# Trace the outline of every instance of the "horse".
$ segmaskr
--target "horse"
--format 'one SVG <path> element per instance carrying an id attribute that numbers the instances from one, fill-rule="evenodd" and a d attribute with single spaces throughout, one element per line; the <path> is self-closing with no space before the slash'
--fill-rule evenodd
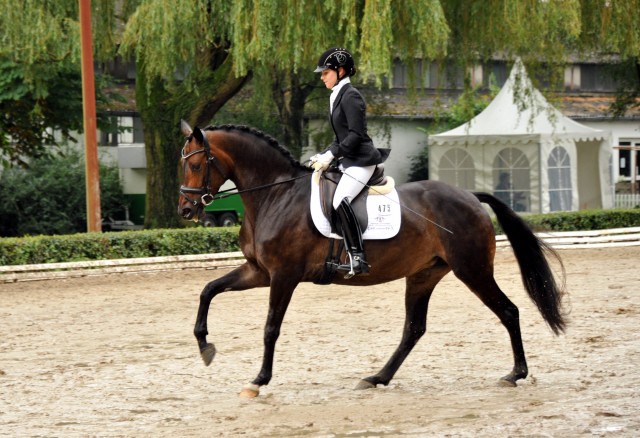
<path id="1" fill-rule="evenodd" d="M 333 284 L 365 286 L 406 278 L 404 327 L 400 343 L 386 364 L 375 374 L 360 380 L 355 389 L 366 389 L 388 384 L 414 346 L 426 331 L 426 317 L 430 298 L 438 282 L 451 271 L 497 316 L 509 334 L 514 362 L 512 370 L 498 381 L 505 386 L 517 386 L 517 381 L 528 376 L 528 368 L 522 341 L 518 309 L 503 292 L 494 279 L 495 231 L 490 217 L 482 204 L 490 205 L 512 247 L 520 269 L 525 289 L 555 336 L 565 331 L 567 320 L 563 305 L 565 271 L 558 254 L 534 234 L 520 217 L 503 202 L 488 193 L 474 193 L 437 181 L 401 183 L 397 188 L 402 210 L 401 227 L 397 235 L 387 240 L 365 240 L 365 248 L 371 268 L 368 276 L 357 276 L 347 279 L 339 275 L 333 278 Z M 230 180 L 235 184 L 245 207 L 245 215 L 239 233 L 240 246 L 246 260 L 244 264 L 206 285 L 201 294 L 194 332 L 202 359 L 208 367 L 216 354 L 215 346 L 207 341 L 207 317 L 211 302 L 219 293 L 269 286 L 269 308 L 264 333 L 264 351 L 261 369 L 254 380 L 243 386 L 240 397 L 257 397 L 261 386 L 268 385 L 272 377 L 275 347 L 286 311 L 297 285 L 302 282 L 315 282 L 322 277 L 330 239 L 318 232 L 310 215 L 310 178 L 313 171 L 300 163 L 272 137 L 250 127 L 229 125 L 192 128 L 183 120 L 180 127 L 187 140 L 180 153 L 183 173 L 177 213 L 186 220 L 203 220 L 205 206 L 212 201 L 225 181 Z M 556 257 L 561 267 L 562 282 L 556 281 L 548 260 L 550 256 Z"/>

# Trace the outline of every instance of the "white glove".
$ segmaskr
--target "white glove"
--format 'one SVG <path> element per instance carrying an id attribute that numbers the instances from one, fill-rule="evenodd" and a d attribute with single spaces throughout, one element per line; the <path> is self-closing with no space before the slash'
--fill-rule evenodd
<path id="1" fill-rule="evenodd" d="M 334 157 L 331 151 L 327 151 L 324 153 L 315 155 L 311 157 L 312 167 L 316 170 L 325 170 L 328 168 Z"/>

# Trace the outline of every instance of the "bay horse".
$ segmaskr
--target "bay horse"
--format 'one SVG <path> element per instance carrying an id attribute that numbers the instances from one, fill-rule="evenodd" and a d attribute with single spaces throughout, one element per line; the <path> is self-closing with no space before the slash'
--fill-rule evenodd
<path id="1" fill-rule="evenodd" d="M 426 316 L 430 297 L 437 284 L 450 270 L 497 316 L 509 334 L 514 358 L 514 368 L 499 381 L 510 387 L 529 374 L 522 342 L 518 309 L 501 290 L 494 278 L 495 232 L 490 217 L 481 203 L 489 204 L 512 246 L 520 268 L 525 289 L 551 330 L 557 335 L 565 330 L 566 316 L 561 308 L 565 282 L 556 282 L 547 259 L 548 255 L 558 256 L 552 249 L 534 235 L 523 220 L 504 203 L 490 194 L 469 192 L 438 181 L 421 181 L 399 185 L 397 189 L 402 207 L 401 228 L 396 236 L 387 240 L 366 240 L 365 248 L 371 267 L 370 275 L 345 279 L 339 274 L 332 282 L 336 284 L 366 286 L 406 278 L 405 306 L 406 318 L 400 344 L 387 362 L 378 373 L 360 380 L 356 389 L 373 388 L 380 384 L 387 385 L 426 329 Z M 273 138 L 249 127 L 225 125 L 191 129 L 184 120 L 180 126 L 187 139 L 182 151 L 183 181 L 177 214 L 188 220 L 203 219 L 205 205 L 212 201 L 225 181 L 230 180 L 236 185 L 245 208 L 245 215 L 239 233 L 239 241 L 246 263 L 208 284 L 202 290 L 194 332 L 204 364 L 209 366 L 215 355 L 215 346 L 207 341 L 207 316 L 212 299 L 220 293 L 270 286 L 269 307 L 264 334 L 264 354 L 261 368 L 256 378 L 242 389 L 240 397 L 256 397 L 260 387 L 271 382 L 275 348 L 284 316 L 295 289 L 300 282 L 315 282 L 322 276 L 330 241 L 314 228 L 310 212 L 311 170 L 297 161 Z"/>

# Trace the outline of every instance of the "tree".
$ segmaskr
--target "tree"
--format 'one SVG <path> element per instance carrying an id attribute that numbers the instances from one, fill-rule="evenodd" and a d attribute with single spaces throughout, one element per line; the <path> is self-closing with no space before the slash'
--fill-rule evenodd
<path id="1" fill-rule="evenodd" d="M 355 80 L 371 80 L 380 87 L 391 77 L 393 62 L 398 59 L 406 64 L 416 86 L 421 85 L 412 68 L 418 59 L 455 61 L 465 72 L 465 88 L 472 89 L 468 66 L 483 62 L 498 54 L 509 60 L 519 56 L 529 68 L 545 69 L 557 85 L 564 64 L 578 52 L 614 56 L 623 65 L 638 67 L 639 0 L 493 0 L 489 2 L 474 0 L 273 0 L 172 0 L 95 0 L 94 5 L 94 42 L 97 60 L 113 56 L 119 42 L 121 54 L 135 56 L 138 74 L 136 99 L 142 113 L 148 161 L 147 226 L 172 226 L 179 223 L 174 212 L 178 183 L 179 118 L 186 118 L 192 125 L 205 126 L 226 102 L 254 76 L 254 89 L 269 90 L 278 109 L 286 142 L 295 154 L 302 142 L 300 137 L 303 110 L 317 81 L 304 73 L 312 69 L 320 53 L 330 46 L 347 46 L 357 55 L 360 71 Z M 0 4 L 0 23 L 1 33 L 0 59 L 23 63 L 25 83 L 37 90 L 48 89 L 43 83 L 62 61 L 76 62 L 78 55 L 76 1 L 6 0 Z M 638 79 L 632 76 L 631 85 L 620 91 L 630 100 L 622 107 L 637 104 Z"/>
<path id="2" fill-rule="evenodd" d="M 581 32 L 577 42 L 577 49 L 580 53 L 606 59 L 610 59 L 616 67 L 620 87 L 617 91 L 616 101 L 611 105 L 611 112 L 616 116 L 622 116 L 629 108 L 640 108 L 640 0 L 609 1 L 605 0 L 580 0 L 581 24 Z"/>
<path id="3" fill-rule="evenodd" d="M 372 77 L 377 84 L 382 84 L 382 77 L 391 73 L 393 58 L 398 58 L 410 65 L 419 57 L 431 57 L 443 50 L 448 30 L 439 1 L 423 1 L 347 0 L 334 2 L 282 0 L 267 2 L 244 0 L 235 2 L 233 10 L 234 26 L 234 53 L 237 71 L 241 73 L 250 64 L 256 76 L 271 84 L 272 94 L 283 128 L 283 141 L 295 157 L 299 159 L 304 141 L 304 110 L 314 90 L 323 89 L 316 74 L 312 73 L 319 55 L 331 46 L 345 46 L 360 58 L 356 80 L 365 81 Z"/>
<path id="4" fill-rule="evenodd" d="M 280 0 L 266 2 L 250 0 L 200 2 L 143 0 L 128 20 L 122 40 L 122 53 L 135 55 L 138 68 L 137 99 L 142 115 L 147 151 L 147 226 L 175 225 L 177 219 L 174 212 L 178 170 L 176 161 L 172 167 L 169 157 L 176 157 L 179 136 L 178 123 L 180 118 L 186 118 L 192 125 L 201 126 L 209 122 L 222 105 L 240 90 L 253 75 L 263 81 L 260 91 L 271 90 L 282 122 L 285 142 L 296 155 L 300 155 L 305 100 L 314 87 L 308 81 L 316 77 L 300 75 L 300 69 L 311 70 L 319 54 L 326 49 L 325 44 L 359 46 L 372 57 L 363 66 L 363 71 L 375 74 L 390 71 L 389 53 L 395 52 L 410 61 L 419 54 L 433 54 L 442 48 L 447 33 L 442 11 L 437 1 L 409 0 L 393 2 L 393 9 L 386 1 L 368 2 L 349 0 L 339 2 Z M 368 38 L 362 39 L 361 27 L 378 33 L 378 27 L 384 27 L 387 40 L 373 46 Z M 334 37 L 327 29 L 338 29 Z"/>
<path id="5" fill-rule="evenodd" d="M 49 154 L 59 146 L 74 140 L 73 132 L 82 132 L 83 125 L 82 112 L 82 93 L 78 45 L 75 41 L 78 37 L 77 24 L 77 2 L 48 2 L 33 0 L 21 1 L 5 1 L 0 4 L 0 28 L 4 29 L 0 37 L 0 131 L 0 150 L 3 166 L 17 165 L 26 166 L 30 157 L 37 158 Z M 97 99 L 99 104 L 98 121 L 100 128 L 109 124 L 103 105 L 117 96 L 101 92 L 109 78 L 98 76 Z"/>
<path id="6" fill-rule="evenodd" d="M 249 70 L 238 76 L 234 71 L 230 50 L 228 14 L 232 2 L 226 1 L 203 2 L 143 0 L 127 21 L 122 40 L 121 53 L 135 55 L 137 69 L 136 96 L 143 123 L 147 162 L 147 189 L 145 227 L 164 227 L 181 225 L 175 211 L 178 192 L 179 146 L 183 141 L 179 130 L 180 120 L 185 119 L 193 126 L 204 128 L 222 106 L 244 86 L 251 76 Z"/>

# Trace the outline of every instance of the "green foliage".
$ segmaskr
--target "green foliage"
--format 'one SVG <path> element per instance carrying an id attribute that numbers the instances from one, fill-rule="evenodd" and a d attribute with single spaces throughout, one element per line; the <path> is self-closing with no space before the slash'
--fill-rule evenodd
<path id="1" fill-rule="evenodd" d="M 42 234 L 65 234 L 81 232 L 86 229 L 86 199 L 84 157 L 78 150 L 68 148 L 60 155 L 37 159 L 31 162 L 28 168 L 10 168 L 0 171 L 0 236 L 16 236 Z M 122 212 L 126 203 L 119 179 L 117 166 L 113 165 L 100 164 L 101 211 L 104 217 Z"/>
<path id="2" fill-rule="evenodd" d="M 103 233 L 87 233 L 57 236 L 41 236 L 17 238 L 0 238 L 0 265 L 10 265 L 31 264 L 78 261 L 194 254 L 230 252 L 239 250 L 238 233 L 239 228 L 214 228 L 197 227 L 185 229 L 164 229 Z"/>
<path id="3" fill-rule="evenodd" d="M 79 68 L 67 63 L 60 63 L 58 70 L 45 78 L 41 78 L 39 87 L 29 86 L 24 64 L 7 61 L 0 61 L 0 111 L 3 115 L 0 119 L 0 149 L 3 167 L 14 165 L 27 166 L 29 157 L 36 158 L 49 156 L 67 143 L 75 140 L 73 133 L 83 131 L 82 85 Z M 97 91 L 97 103 L 103 107 L 107 102 L 120 97 L 113 94 L 107 95 Z M 108 122 L 107 111 L 99 110 L 97 116 L 98 125 L 103 128 Z M 96 79 L 98 91 L 109 83 L 107 77 L 98 75 Z"/>
<path id="4" fill-rule="evenodd" d="M 263 93 L 255 89 L 256 80 L 251 85 L 246 87 L 243 91 L 230 100 L 221 110 L 217 112 L 211 122 L 215 125 L 231 124 L 251 126 L 280 140 L 282 139 L 283 131 L 283 127 L 275 111 L 275 104 L 270 93 Z"/>
<path id="5" fill-rule="evenodd" d="M 632 209 L 583 210 L 572 212 L 560 212 L 545 214 L 526 215 L 521 216 L 534 232 L 553 231 L 577 231 L 607 229 L 635 227 L 640 226 L 640 208 L 634 208 Z M 493 222 L 497 233 L 502 233 L 501 229 L 494 217 Z"/>
<path id="6" fill-rule="evenodd" d="M 542 215 L 536 215 L 524 216 L 525 221 L 535 230 L 543 231 L 568 231 L 633 227 L 640 226 L 640 209 L 636 208 L 633 209 L 591 210 L 584 210 L 573 212 L 554 213 Z"/>
<path id="7" fill-rule="evenodd" d="M 3 166 L 26 165 L 29 157 L 41 157 L 56 151 L 56 147 L 73 140 L 72 132 L 83 132 L 82 87 L 80 71 L 80 42 L 77 0 L 3 0 L 0 5 L 0 95 L 0 151 Z M 117 96 L 103 93 L 99 91 L 109 84 L 106 77 L 98 75 L 96 79 L 96 96 L 98 107 L 98 126 L 104 126 L 105 114 L 100 108 Z M 112 33 L 102 31 L 114 12 L 109 16 L 99 15 L 95 22 L 98 32 L 106 37 Z M 102 0 L 94 2 L 98 12 L 109 12 L 111 0 Z M 105 54 L 101 48 L 100 53 L 107 56 L 113 56 L 115 45 Z"/>

